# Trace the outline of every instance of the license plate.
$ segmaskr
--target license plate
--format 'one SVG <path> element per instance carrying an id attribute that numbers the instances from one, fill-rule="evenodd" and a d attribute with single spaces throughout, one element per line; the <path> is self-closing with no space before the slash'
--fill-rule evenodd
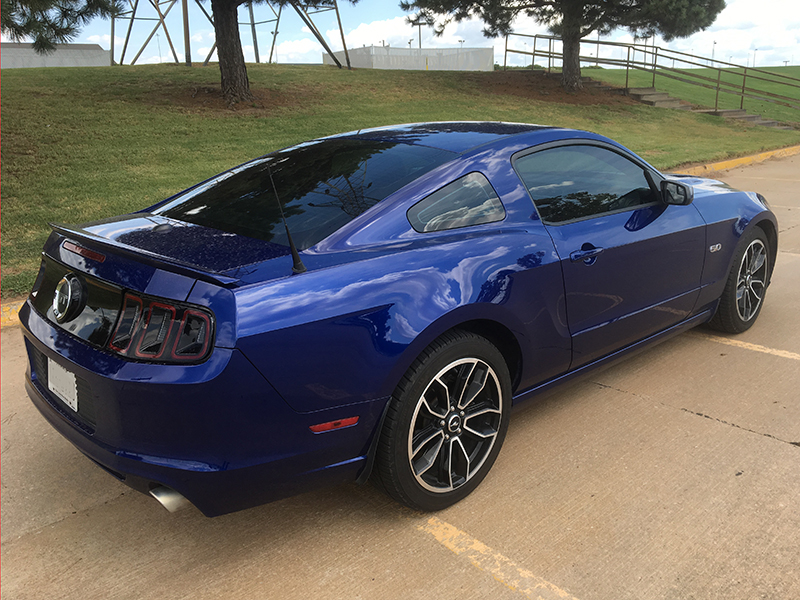
<path id="1" fill-rule="evenodd" d="M 48 359 L 48 389 L 57 396 L 70 408 L 77 413 L 78 410 L 78 404 L 76 380 L 75 375 L 52 360 Z"/>

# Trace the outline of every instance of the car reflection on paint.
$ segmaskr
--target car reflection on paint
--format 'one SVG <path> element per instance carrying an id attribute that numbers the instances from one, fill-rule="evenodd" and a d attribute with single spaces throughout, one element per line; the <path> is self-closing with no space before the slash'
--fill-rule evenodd
<path id="1" fill-rule="evenodd" d="M 330 484 L 371 479 L 397 501 L 422 510 L 439 510 L 464 498 L 486 477 L 503 443 L 512 405 L 701 322 L 732 333 L 750 328 L 761 310 L 777 250 L 777 222 L 762 196 L 699 178 L 663 175 L 621 145 L 593 133 L 521 124 L 495 123 L 427 123 L 364 130 L 307 142 L 248 162 L 140 212 L 77 226 L 53 225 L 34 290 L 20 313 L 29 360 L 27 391 L 46 419 L 81 451 L 114 476 L 174 509 L 189 500 L 208 516 L 219 515 Z"/>

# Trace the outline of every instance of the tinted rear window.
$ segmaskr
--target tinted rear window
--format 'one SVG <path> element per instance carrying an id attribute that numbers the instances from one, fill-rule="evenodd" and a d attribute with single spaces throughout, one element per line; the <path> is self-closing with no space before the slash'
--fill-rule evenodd
<path id="1" fill-rule="evenodd" d="M 382 141 L 346 139 L 328 139 L 296 146 L 250 162 L 225 173 L 179 196 L 153 212 L 167 217 L 288 246 L 279 208 L 270 180 L 269 167 L 295 244 L 301 250 L 314 245 L 372 206 L 425 173 L 455 157 L 454 153 L 433 148 Z"/>

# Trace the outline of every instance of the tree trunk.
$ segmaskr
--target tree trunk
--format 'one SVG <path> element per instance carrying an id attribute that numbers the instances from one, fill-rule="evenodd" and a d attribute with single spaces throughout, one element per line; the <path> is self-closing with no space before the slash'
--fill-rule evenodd
<path id="1" fill-rule="evenodd" d="M 223 97 L 229 106 L 238 102 L 252 100 L 244 57 L 239 34 L 237 4 L 236 0 L 212 0 L 211 4 L 213 13 Z"/>
<path id="2" fill-rule="evenodd" d="M 580 62 L 580 38 L 582 11 L 582 3 L 571 0 L 563 1 L 563 18 L 561 26 L 561 34 L 563 50 L 562 86 L 566 91 L 576 92 L 582 89 Z"/>

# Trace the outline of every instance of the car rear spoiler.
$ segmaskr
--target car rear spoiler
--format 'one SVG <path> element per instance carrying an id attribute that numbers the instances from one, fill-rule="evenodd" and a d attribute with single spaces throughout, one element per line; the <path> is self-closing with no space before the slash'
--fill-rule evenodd
<path id="1" fill-rule="evenodd" d="M 91 246 L 109 249 L 115 253 L 141 261 L 143 260 L 154 266 L 196 279 L 227 287 L 231 287 L 238 283 L 239 279 L 200 269 L 195 266 L 175 259 L 121 243 L 117 241 L 98 236 L 82 229 L 63 224 L 49 223 L 53 231 L 66 238 L 88 242 Z"/>

